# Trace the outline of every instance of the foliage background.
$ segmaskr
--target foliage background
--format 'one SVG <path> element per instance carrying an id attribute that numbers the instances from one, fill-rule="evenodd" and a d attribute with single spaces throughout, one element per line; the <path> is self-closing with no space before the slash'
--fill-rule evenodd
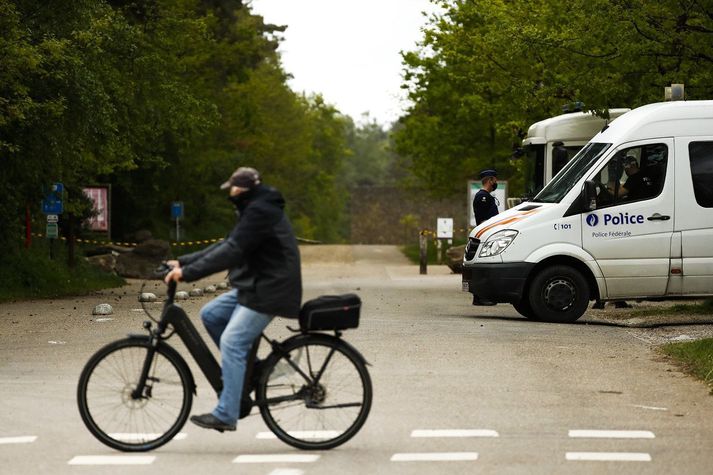
<path id="1" fill-rule="evenodd" d="M 437 198 L 463 195 L 464 183 L 484 167 L 496 166 L 515 195 L 522 180 L 521 163 L 509 159 L 528 124 L 559 113 L 563 104 L 581 100 L 586 108 L 606 116 L 608 107 L 633 107 L 662 99 L 664 85 L 684 82 L 689 100 L 713 97 L 713 6 L 709 1 L 681 0 L 527 0 L 434 0 L 443 10 L 431 19 L 416 50 L 403 52 L 404 82 L 412 106 L 388 129 L 366 115 L 356 122 L 318 96 L 304 96 L 291 90 L 277 51 L 285 26 L 267 24 L 240 0 L 92 0 L 62 1 L 0 0 L 0 220 L 0 242 L 6 255 L 21 253 L 25 214 L 28 210 L 38 231 L 45 224 L 38 208 L 45 189 L 58 180 L 66 185 L 62 234 L 78 234 L 90 207 L 79 188 L 94 184 L 112 184 L 112 238 L 125 241 L 142 228 L 161 238 L 171 238 L 170 202 L 184 201 L 186 213 L 182 226 L 184 239 L 212 239 L 223 235 L 233 222 L 233 211 L 216 187 L 239 165 L 253 165 L 287 197 L 287 211 L 301 237 L 329 242 L 350 241 L 349 210 L 359 205 L 359 195 L 371 186 L 401 186 Z"/>

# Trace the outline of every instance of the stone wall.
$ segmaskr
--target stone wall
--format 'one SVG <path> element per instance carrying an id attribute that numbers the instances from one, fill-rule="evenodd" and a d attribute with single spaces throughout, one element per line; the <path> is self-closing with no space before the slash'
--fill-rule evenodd
<path id="1" fill-rule="evenodd" d="M 353 188 L 351 195 L 351 244 L 402 244 L 418 242 L 418 234 L 420 229 L 428 229 L 435 232 L 437 218 L 454 218 L 454 237 L 463 237 L 467 236 L 467 198 L 465 188 L 462 194 L 446 199 L 435 200 L 413 191 L 405 191 L 395 187 Z"/>

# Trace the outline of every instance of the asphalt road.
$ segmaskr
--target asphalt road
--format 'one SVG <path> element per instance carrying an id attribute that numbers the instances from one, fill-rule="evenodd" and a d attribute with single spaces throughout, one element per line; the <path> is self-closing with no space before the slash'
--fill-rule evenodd
<path id="1" fill-rule="evenodd" d="M 700 474 L 713 473 L 713 398 L 703 384 L 681 373 L 654 350 L 661 342 L 713 334 L 710 324 L 659 328 L 631 328 L 598 324 L 597 312 L 589 312 L 579 324 L 561 325 L 531 322 L 522 318 L 508 305 L 475 308 L 460 290 L 460 278 L 443 267 L 430 267 L 428 276 L 418 276 L 418 267 L 409 265 L 394 248 L 381 246 L 307 248 L 303 250 L 305 299 L 322 294 L 356 291 L 364 301 L 361 328 L 346 333 L 346 338 L 368 358 L 374 387 L 373 408 L 365 426 L 350 442 L 332 451 L 303 453 L 278 441 L 256 437 L 268 429 L 257 414 L 241 422 L 236 433 L 219 434 L 187 424 L 182 431 L 186 436 L 148 454 L 128 455 L 111 450 L 95 440 L 82 424 L 75 403 L 76 381 L 85 362 L 99 347 L 130 332 L 141 332 L 142 313 L 136 298 L 139 283 L 81 298 L 1 304 L 0 312 L 0 474 L 63 473 L 234 473 L 282 475 L 352 473 L 497 473 L 528 474 L 609 473 Z M 199 389 L 192 413 L 209 412 L 216 399 L 203 375 L 194 370 Z M 183 304 L 198 326 L 197 311 L 211 297 L 198 297 Z M 94 305 L 104 302 L 114 305 L 114 314 L 108 317 L 92 317 Z M 278 319 L 268 330 L 270 337 L 285 334 L 286 320 Z M 246 455 L 264 455 L 267 461 L 245 464 Z M 201 284 L 218 282 L 221 276 L 213 276 Z M 161 284 L 152 284 L 150 290 L 162 293 Z M 313 454 L 312 462 L 293 458 Z M 289 457 L 276 462 L 275 454 Z"/>

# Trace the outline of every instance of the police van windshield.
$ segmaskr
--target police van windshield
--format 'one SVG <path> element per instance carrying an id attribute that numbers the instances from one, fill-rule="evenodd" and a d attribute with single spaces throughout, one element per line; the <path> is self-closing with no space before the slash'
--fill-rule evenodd
<path id="1" fill-rule="evenodd" d="M 580 180 L 594 165 L 611 145 L 606 143 L 589 143 L 571 160 L 567 163 L 564 167 L 535 197 L 532 201 L 546 203 L 559 203 L 563 198 Z"/>

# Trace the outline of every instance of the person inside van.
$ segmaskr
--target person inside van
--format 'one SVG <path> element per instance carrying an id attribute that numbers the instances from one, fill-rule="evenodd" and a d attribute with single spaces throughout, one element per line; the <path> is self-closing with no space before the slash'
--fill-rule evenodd
<path id="1" fill-rule="evenodd" d="M 632 155 L 628 155 L 624 162 L 624 171 L 628 177 L 621 190 L 620 196 L 625 198 L 628 202 L 653 197 L 658 191 L 654 185 L 654 180 L 640 169 L 637 159 Z"/>

